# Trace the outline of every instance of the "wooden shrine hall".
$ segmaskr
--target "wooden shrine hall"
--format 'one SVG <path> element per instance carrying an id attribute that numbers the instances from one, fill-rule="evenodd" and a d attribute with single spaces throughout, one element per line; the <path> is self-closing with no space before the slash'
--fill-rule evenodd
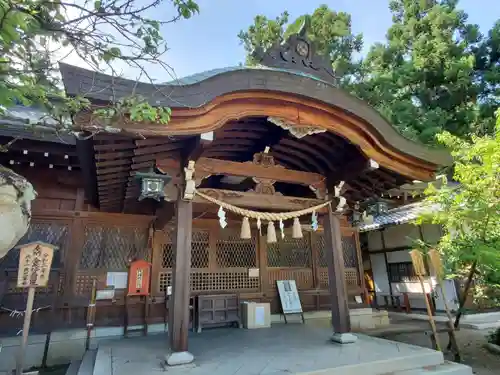
<path id="1" fill-rule="evenodd" d="M 194 300 L 234 294 L 239 300 L 269 302 L 273 313 L 281 312 L 276 280 L 295 280 L 304 310 L 331 310 L 334 333 L 340 342 L 350 341 L 349 307 L 356 308 L 365 291 L 357 229 L 351 225 L 350 214 L 360 203 L 414 180 L 431 181 L 437 169 L 450 163 L 449 155 L 406 140 L 375 110 L 336 87 L 334 74 L 330 65 L 317 55 L 308 40 L 296 34 L 286 43 L 259 54 L 261 66 L 257 68 L 241 67 L 209 71 L 163 85 L 152 85 L 109 76 L 65 64 L 60 67 L 67 95 L 86 95 L 94 109 L 135 92 L 148 100 L 152 105 L 170 107 L 172 112 L 169 124 L 134 122 L 125 115 L 114 127 L 105 123 L 90 110 L 76 115 L 73 122 L 80 132 L 74 146 L 66 145 L 76 157 L 71 173 L 72 183 L 63 186 L 72 203 L 60 204 L 51 203 L 62 184 L 55 179 L 51 187 L 46 180 L 40 190 L 35 176 L 32 183 L 39 192 L 33 211 L 33 225 L 43 227 L 37 238 L 49 242 L 55 237 L 61 250 L 58 283 L 50 292 L 58 294 L 54 307 L 66 326 L 84 326 L 85 309 L 95 279 L 99 289 L 106 283 L 107 273 L 126 270 L 131 259 L 141 259 L 151 263 L 150 286 L 145 310 L 143 297 L 124 298 L 125 291 L 116 290 L 112 301 L 98 301 L 95 325 L 118 325 L 142 322 L 155 323 L 167 321 L 173 357 L 171 363 L 188 362 L 188 332 L 193 325 L 199 306 Z M 44 151 L 40 144 L 32 141 L 30 155 Z M 51 173 L 70 173 L 63 165 Z M 170 298 L 170 307 L 165 315 L 165 298 Z M 43 173 L 43 163 L 37 160 L 38 173 Z M 17 291 L 12 289 L 4 297 L 5 301 Z M 43 195 L 50 190 L 52 199 Z"/>

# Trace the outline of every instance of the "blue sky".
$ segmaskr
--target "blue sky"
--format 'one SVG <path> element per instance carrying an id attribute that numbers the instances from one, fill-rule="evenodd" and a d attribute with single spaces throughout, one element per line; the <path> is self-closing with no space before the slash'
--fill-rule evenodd
<path id="1" fill-rule="evenodd" d="M 352 24 L 354 32 L 360 32 L 364 34 L 365 49 L 375 42 L 383 40 L 386 32 L 391 23 L 391 18 L 388 8 L 389 0 L 338 0 L 332 1 L 278 0 L 197 0 L 200 7 L 200 14 L 190 19 L 166 26 L 162 30 L 170 49 L 164 58 L 174 69 L 178 78 L 191 74 L 210 69 L 236 65 L 244 61 L 245 53 L 236 36 L 241 29 L 246 29 L 252 22 L 255 15 L 260 14 L 273 18 L 285 10 L 289 10 L 291 21 L 302 14 L 311 13 L 321 4 L 327 4 L 331 9 L 348 12 L 352 15 Z M 500 0 L 460 0 L 460 7 L 468 13 L 470 22 L 479 24 L 483 33 L 487 31 L 500 16 Z M 162 72 L 157 71 L 154 77 L 161 81 L 168 81 L 171 77 L 161 77 Z"/>
<path id="2" fill-rule="evenodd" d="M 332 10 L 349 12 L 352 17 L 352 28 L 355 33 L 363 33 L 365 53 L 373 43 L 384 41 L 386 32 L 391 24 L 391 17 L 388 7 L 389 0 L 324 0 L 320 1 L 292 0 L 196 0 L 200 8 L 200 13 L 192 18 L 163 26 L 161 31 L 170 48 L 162 58 L 174 71 L 170 72 L 157 65 L 147 64 L 144 68 L 156 82 L 165 82 L 207 70 L 237 65 L 245 61 L 245 52 L 237 37 L 240 30 L 248 28 L 256 15 L 261 14 L 273 19 L 287 9 L 291 21 L 304 14 L 311 14 L 320 4 L 327 4 Z M 465 10 L 469 15 L 469 22 L 478 24 L 482 32 L 486 33 L 500 16 L 500 0 L 460 0 L 460 8 Z M 150 82 L 138 69 L 133 69 L 118 61 L 115 65 L 118 74 L 128 78 Z M 55 53 L 56 57 L 67 63 L 89 68 L 88 64 L 74 53 L 69 53 L 58 45 L 59 52 Z M 168 19 L 172 14 L 173 7 L 165 4 L 147 15 L 155 19 Z M 72 13 L 71 17 L 79 16 Z M 86 0 L 73 0 L 77 2 Z"/>

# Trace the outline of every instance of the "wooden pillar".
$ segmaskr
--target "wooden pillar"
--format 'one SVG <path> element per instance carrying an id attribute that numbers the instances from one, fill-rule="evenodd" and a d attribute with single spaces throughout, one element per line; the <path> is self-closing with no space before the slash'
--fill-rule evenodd
<path id="1" fill-rule="evenodd" d="M 320 285 L 319 278 L 319 260 L 320 256 L 318 242 L 318 233 L 309 232 L 305 235 L 308 235 L 310 240 L 311 262 L 313 282 L 313 288 L 319 289 Z M 317 306 L 317 310 L 319 310 L 319 306 Z"/>
<path id="2" fill-rule="evenodd" d="M 268 252 L 266 238 L 257 231 L 255 231 L 255 235 L 257 240 L 256 242 L 258 253 L 258 262 L 259 272 L 261 291 L 264 297 L 268 297 L 270 290 L 269 286 L 268 265 L 267 250 Z"/>
<path id="3" fill-rule="evenodd" d="M 169 326 L 168 328 L 171 353 L 167 358 L 167 365 L 175 365 L 186 364 L 192 362 L 194 358 L 188 351 L 189 311 L 190 287 L 191 248 L 192 230 L 192 202 L 188 201 L 184 201 L 179 198 L 176 205 L 176 225 L 174 242 L 175 253 L 174 255 L 175 259 L 172 277 L 172 294 L 170 299 L 169 312 Z"/>
<path id="4" fill-rule="evenodd" d="M 342 252 L 342 236 L 339 216 L 333 213 L 330 207 L 324 221 L 325 250 L 328 269 L 329 287 L 331 302 L 332 325 L 334 333 L 331 340 L 342 344 L 356 342 L 356 336 L 349 333 L 351 329 L 345 281 L 344 263 Z"/>

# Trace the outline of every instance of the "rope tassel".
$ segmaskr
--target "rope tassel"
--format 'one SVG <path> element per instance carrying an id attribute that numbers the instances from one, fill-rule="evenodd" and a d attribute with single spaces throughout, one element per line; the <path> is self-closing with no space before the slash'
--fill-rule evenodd
<path id="1" fill-rule="evenodd" d="M 303 235 L 301 225 L 298 217 L 295 217 L 293 221 L 292 236 L 292 238 L 297 239 L 303 238 Z"/>
<path id="2" fill-rule="evenodd" d="M 240 237 L 242 239 L 251 239 L 251 231 L 250 227 L 249 218 L 248 217 L 244 217 L 242 223 Z"/>
<path id="3" fill-rule="evenodd" d="M 276 233 L 273 222 L 271 221 L 268 222 L 267 233 L 267 243 L 276 243 L 277 241 Z"/>

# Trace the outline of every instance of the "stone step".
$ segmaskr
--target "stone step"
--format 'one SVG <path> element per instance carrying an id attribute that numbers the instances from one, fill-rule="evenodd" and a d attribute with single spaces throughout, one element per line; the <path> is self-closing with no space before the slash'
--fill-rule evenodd
<path id="1" fill-rule="evenodd" d="M 112 362 L 112 354 L 111 347 L 103 347 L 99 346 L 98 349 L 97 354 L 95 358 L 93 370 L 92 375 L 113 375 Z"/>
<path id="2" fill-rule="evenodd" d="M 84 355 L 78 370 L 77 375 L 92 375 L 94 371 L 94 367 L 97 353 L 97 350 L 87 350 Z"/>
<path id="3" fill-rule="evenodd" d="M 82 361 L 80 360 L 74 360 L 76 361 L 72 361 L 66 371 L 65 375 L 77 375 Z"/>
<path id="4" fill-rule="evenodd" d="M 422 348 L 409 356 L 393 357 L 388 352 L 388 356 L 375 361 L 367 362 L 362 362 L 320 370 L 303 372 L 299 375 L 335 375 L 339 374 L 346 375 L 413 375 L 410 371 L 421 370 L 424 366 L 428 368 L 437 367 L 445 363 L 442 352 Z M 420 374 L 422 372 L 416 372 L 415 375 Z M 433 375 L 432 372 L 427 375 Z M 405 371 L 409 372 L 406 374 Z M 456 375 L 452 373 L 451 375 Z"/>
<path id="5" fill-rule="evenodd" d="M 437 366 L 429 366 L 421 368 L 406 371 L 394 372 L 386 375 L 472 375 L 473 373 L 471 367 L 462 364 L 446 361 L 445 363 Z"/>

